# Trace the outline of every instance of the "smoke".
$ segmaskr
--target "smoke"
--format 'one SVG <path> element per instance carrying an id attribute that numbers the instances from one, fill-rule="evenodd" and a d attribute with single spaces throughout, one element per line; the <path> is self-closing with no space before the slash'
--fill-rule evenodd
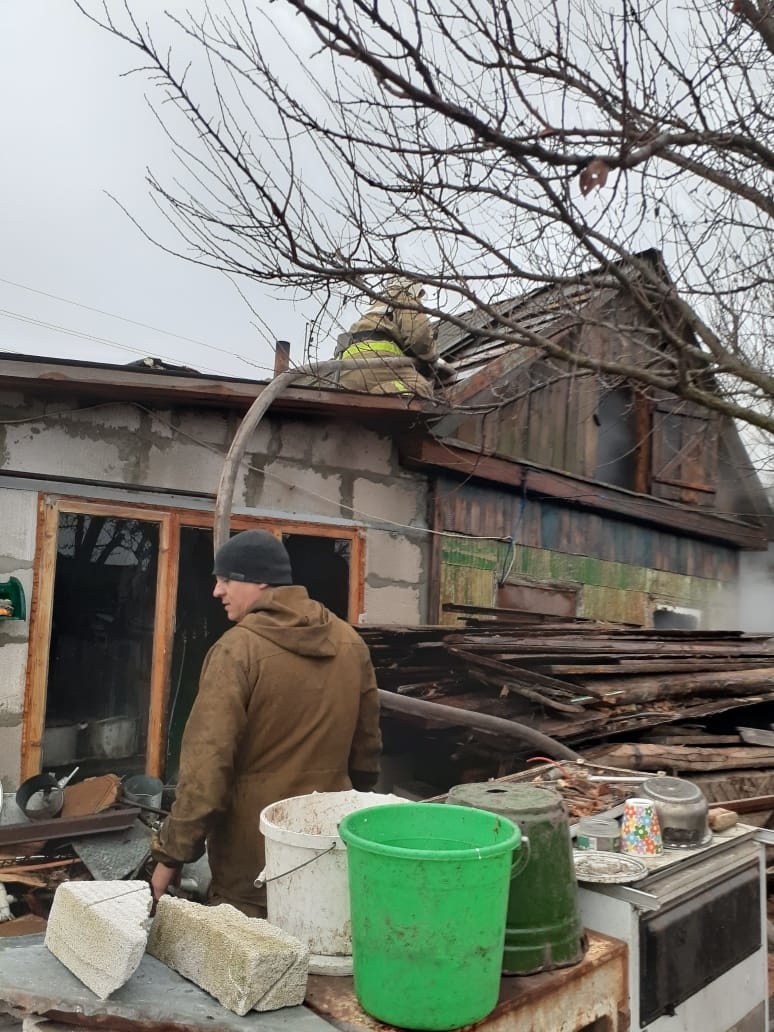
<path id="1" fill-rule="evenodd" d="M 774 635 L 774 544 L 770 543 L 766 554 L 756 553 L 742 553 L 740 557 L 740 575 L 736 587 L 737 628 L 750 633 L 769 633 Z"/>

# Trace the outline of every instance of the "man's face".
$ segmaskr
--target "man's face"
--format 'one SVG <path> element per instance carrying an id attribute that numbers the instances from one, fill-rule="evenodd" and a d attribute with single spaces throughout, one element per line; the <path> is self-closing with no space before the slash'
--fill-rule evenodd
<path id="1" fill-rule="evenodd" d="M 267 587 L 265 583 L 257 583 L 232 580 L 217 576 L 213 592 L 214 597 L 220 599 L 223 605 L 228 619 L 234 622 L 238 622 L 248 613 L 263 594 Z"/>

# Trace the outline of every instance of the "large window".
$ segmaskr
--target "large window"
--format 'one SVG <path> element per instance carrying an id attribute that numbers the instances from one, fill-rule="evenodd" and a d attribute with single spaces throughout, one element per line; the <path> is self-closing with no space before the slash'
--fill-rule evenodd
<path id="1" fill-rule="evenodd" d="M 159 542 L 159 523 L 75 513 L 61 513 L 59 520 L 51 624 L 45 730 L 43 738 L 43 765 L 47 767 L 76 763 L 96 770 L 120 760 L 128 769 L 144 768 L 147 738 Z"/>
<path id="2" fill-rule="evenodd" d="M 81 502 L 49 497 L 41 499 L 41 540 L 32 610 L 27 704 L 25 710 L 22 768 L 25 778 L 43 768 L 66 774 L 78 764 L 80 777 L 107 771 L 124 774 L 146 771 L 174 782 L 177 775 L 181 734 L 197 692 L 199 673 L 206 652 L 229 626 L 221 605 L 212 596 L 212 514 L 199 512 Z M 232 518 L 232 532 L 258 526 L 283 538 L 290 554 L 295 582 L 338 615 L 356 622 L 363 607 L 362 537 L 357 529 L 239 517 Z"/>

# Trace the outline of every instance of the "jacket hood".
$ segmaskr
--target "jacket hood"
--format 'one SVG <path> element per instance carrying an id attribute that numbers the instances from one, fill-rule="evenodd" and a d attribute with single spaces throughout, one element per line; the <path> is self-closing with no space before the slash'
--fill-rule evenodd
<path id="1" fill-rule="evenodd" d="M 237 625 L 252 632 L 286 650 L 299 655 L 314 657 L 332 657 L 338 652 L 332 631 L 335 618 L 323 605 L 309 598 L 306 589 L 300 586 L 284 586 L 267 590 L 251 612 L 249 612 Z"/>

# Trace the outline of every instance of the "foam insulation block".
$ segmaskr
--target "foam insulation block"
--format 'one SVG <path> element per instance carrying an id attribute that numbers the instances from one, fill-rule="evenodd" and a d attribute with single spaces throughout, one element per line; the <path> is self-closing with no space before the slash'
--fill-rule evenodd
<path id="1" fill-rule="evenodd" d="M 105 999 L 129 980 L 136 970 L 145 952 L 149 929 L 152 898 L 150 888 L 146 881 L 76 881 L 62 883 L 56 890 L 47 924 L 45 944 L 49 951 L 92 991 L 99 999 Z"/>
<path id="2" fill-rule="evenodd" d="M 148 952 L 214 997 L 226 1008 L 241 1016 L 252 1010 L 265 1011 L 302 1004 L 306 993 L 309 955 L 308 948 L 297 939 L 263 919 L 248 917 L 229 904 L 206 906 L 186 900 L 163 896 L 159 901 L 148 941 Z"/>
<path id="3" fill-rule="evenodd" d="M 730 811 L 723 808 L 710 808 L 708 814 L 708 824 L 710 829 L 715 832 L 726 830 L 736 825 L 738 821 L 738 816 L 735 811 Z"/>

